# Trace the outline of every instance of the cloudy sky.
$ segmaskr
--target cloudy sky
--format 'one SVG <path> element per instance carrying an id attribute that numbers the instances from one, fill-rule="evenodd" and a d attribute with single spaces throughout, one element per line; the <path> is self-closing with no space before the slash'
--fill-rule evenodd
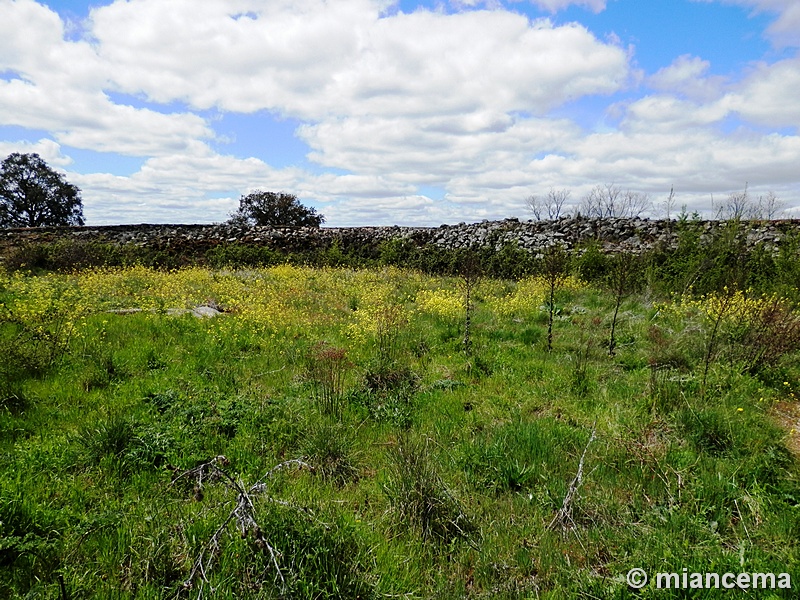
<path id="1" fill-rule="evenodd" d="M 525 197 L 568 188 L 575 203 L 596 184 L 611 184 L 651 195 L 655 217 L 673 185 L 677 204 L 705 213 L 746 184 L 753 197 L 774 191 L 790 213 L 800 215 L 800 3 L 796 0 L 34 0 L 0 0 L 0 154 L 36 152 L 81 188 L 87 223 L 205 223 L 225 220 L 242 195 L 256 189 L 292 192 L 327 216 L 327 225 L 435 225 L 515 216 L 527 218 Z"/>

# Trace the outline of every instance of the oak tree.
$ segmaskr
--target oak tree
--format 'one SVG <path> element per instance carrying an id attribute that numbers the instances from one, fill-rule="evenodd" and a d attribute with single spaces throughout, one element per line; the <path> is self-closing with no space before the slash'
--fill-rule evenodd
<path id="1" fill-rule="evenodd" d="M 322 214 L 317 214 L 316 209 L 307 207 L 301 204 L 295 195 L 282 192 L 276 193 L 259 190 L 241 197 L 238 210 L 232 214 L 229 222 L 233 224 L 249 225 L 318 227 L 326 220 Z"/>
<path id="2" fill-rule="evenodd" d="M 38 154 L 28 154 L 12 153 L 0 165 L 0 227 L 10 228 L 15 227 L 77 226 L 84 225 L 82 201 L 79 188 L 67 182 L 64 176 L 50 168 Z"/>

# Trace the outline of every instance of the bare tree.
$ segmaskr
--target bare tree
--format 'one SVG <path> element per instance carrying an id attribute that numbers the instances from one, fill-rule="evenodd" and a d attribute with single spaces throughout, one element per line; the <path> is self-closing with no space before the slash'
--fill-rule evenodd
<path id="1" fill-rule="evenodd" d="M 614 216 L 615 208 L 622 190 L 613 184 L 596 185 L 583 199 L 581 207 L 581 212 L 589 217 L 606 218 Z"/>
<path id="2" fill-rule="evenodd" d="M 563 216 L 567 216 L 567 213 L 563 213 L 565 204 L 571 195 L 571 191 L 567 189 L 559 189 L 551 188 L 545 196 L 541 197 L 534 195 L 529 196 L 526 200 L 526 204 L 528 208 L 534 216 L 536 220 L 541 220 L 545 215 L 548 220 L 556 220 Z"/>
<path id="3" fill-rule="evenodd" d="M 743 191 L 730 193 L 726 201 L 717 208 L 716 219 L 725 220 L 738 221 L 750 216 L 752 209 L 752 200 L 749 194 L 748 188 L 748 184 L 746 183 Z M 712 208 L 713 206 L 713 194 L 712 196 Z"/>
<path id="4" fill-rule="evenodd" d="M 566 189 L 562 189 L 558 190 L 551 188 L 548 193 L 547 198 L 548 215 L 551 220 L 555 220 L 561 217 L 565 205 L 571 194 L 570 190 Z"/>
<path id="5" fill-rule="evenodd" d="M 774 192 L 770 191 L 765 195 L 760 195 L 756 200 L 751 196 L 748 189 L 748 182 L 742 191 L 730 193 L 726 201 L 716 208 L 715 217 L 720 220 L 740 221 L 744 219 L 771 220 L 775 219 L 784 208 L 784 203 L 780 201 Z M 714 209 L 713 194 L 712 196 L 712 210 Z"/>
<path id="6" fill-rule="evenodd" d="M 670 192 L 667 198 L 663 201 L 662 205 L 665 210 L 665 217 L 667 221 L 671 221 L 671 214 L 676 202 L 675 197 L 674 186 L 671 186 Z"/>
<path id="7" fill-rule="evenodd" d="M 543 199 L 535 195 L 530 195 L 526 200 L 526 206 L 533 215 L 536 221 L 542 220 L 542 216 L 544 207 Z"/>
<path id="8" fill-rule="evenodd" d="M 778 199 L 777 195 L 773 191 L 769 191 L 766 195 L 759 195 L 757 203 L 757 208 L 758 214 L 757 218 L 761 219 L 774 220 L 784 208 L 784 203 Z"/>
<path id="9" fill-rule="evenodd" d="M 597 185 L 584 197 L 581 206 L 581 212 L 587 216 L 599 218 L 627 218 L 638 217 L 649 207 L 650 203 L 648 195 L 630 190 L 625 190 L 613 184 Z"/>
<path id="10" fill-rule="evenodd" d="M 632 218 L 637 218 L 649 208 L 651 203 L 648 195 L 643 193 L 627 190 L 622 195 L 620 213 L 614 216 Z"/>

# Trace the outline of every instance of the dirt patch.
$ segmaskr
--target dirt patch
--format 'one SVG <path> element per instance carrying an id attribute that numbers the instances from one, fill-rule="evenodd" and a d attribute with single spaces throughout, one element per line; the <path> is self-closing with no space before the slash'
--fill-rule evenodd
<path id="1" fill-rule="evenodd" d="M 796 402 L 779 401 L 771 408 L 771 413 L 781 427 L 786 431 L 787 435 L 786 443 L 788 447 L 796 457 L 800 458 L 800 403 Z"/>

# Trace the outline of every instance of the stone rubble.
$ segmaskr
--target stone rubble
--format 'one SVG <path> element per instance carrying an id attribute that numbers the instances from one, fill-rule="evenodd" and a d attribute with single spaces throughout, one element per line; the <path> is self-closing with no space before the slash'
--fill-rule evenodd
<path id="1" fill-rule="evenodd" d="M 489 247 L 498 250 L 509 243 L 536 254 L 556 243 L 570 249 L 591 240 L 597 240 L 605 252 L 633 251 L 640 252 L 657 247 L 668 248 L 677 244 L 677 222 L 642 218 L 623 218 L 591 219 L 579 216 L 550 221 L 521 221 L 515 218 L 469 224 L 443 225 L 436 227 L 403 227 L 399 226 L 324 228 L 215 225 L 123 225 L 88 227 L 10 229 L 0 232 L 0 258 L 15 247 L 32 242 L 50 242 L 67 238 L 116 244 L 128 244 L 160 250 L 202 252 L 221 244 L 237 243 L 271 247 L 277 250 L 292 252 L 327 248 L 336 243 L 345 251 L 351 248 L 374 248 L 384 241 L 394 239 L 407 240 L 417 246 L 432 244 L 448 249 Z M 778 247 L 789 232 L 800 232 L 800 220 L 748 222 L 747 244 L 752 246 L 763 242 L 770 250 Z M 719 229 L 727 226 L 726 222 L 716 221 L 694 221 L 701 232 L 701 241 L 708 241 Z"/>

